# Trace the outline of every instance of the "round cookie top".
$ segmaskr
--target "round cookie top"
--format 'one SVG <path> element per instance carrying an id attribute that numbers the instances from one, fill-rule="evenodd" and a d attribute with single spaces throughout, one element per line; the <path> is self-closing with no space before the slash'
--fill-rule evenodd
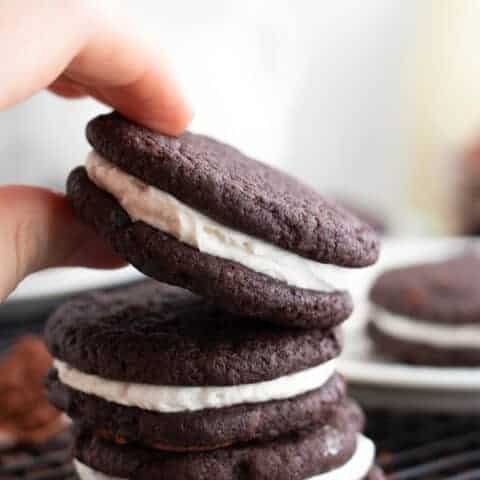
<path id="1" fill-rule="evenodd" d="M 371 289 L 370 298 L 373 303 L 393 313 L 424 321 L 451 324 L 467 324 L 480 323 L 480 257 L 471 253 L 440 262 L 420 264 L 389 270 L 380 275 Z"/>
<path id="2" fill-rule="evenodd" d="M 379 241 L 373 229 L 343 209 L 323 198 L 316 192 L 289 175 L 246 156 L 234 148 L 208 137 L 187 132 L 177 137 L 168 137 L 128 121 L 117 113 L 96 117 L 87 126 L 87 138 L 96 151 L 126 172 L 163 191 L 167 192 L 186 204 L 220 223 L 271 243 L 302 256 L 321 262 L 350 267 L 361 267 L 375 263 L 379 252 Z"/>
<path id="3" fill-rule="evenodd" d="M 245 384 L 266 381 L 324 363 L 340 353 L 340 343 L 336 333 L 317 330 L 301 330 L 265 324 L 255 318 L 244 318 L 229 312 L 183 289 L 151 281 L 108 293 L 90 294 L 67 303 L 56 311 L 46 325 L 46 340 L 52 355 L 84 372 L 115 380 L 164 385 L 196 386 Z"/>

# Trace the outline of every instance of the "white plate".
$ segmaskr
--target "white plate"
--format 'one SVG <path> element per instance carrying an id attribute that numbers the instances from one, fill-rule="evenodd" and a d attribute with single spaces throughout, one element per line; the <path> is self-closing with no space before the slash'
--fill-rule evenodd
<path id="1" fill-rule="evenodd" d="M 52 269 L 36 273 L 30 276 L 21 283 L 9 298 L 6 303 L 22 301 L 38 300 L 52 297 L 78 293 L 87 290 L 111 286 L 115 286 L 142 278 L 142 275 L 132 267 L 125 267 L 120 269 L 104 270 L 98 270 L 83 268 L 64 268 Z"/>
<path id="2" fill-rule="evenodd" d="M 94 270 L 82 268 L 66 268 L 49 270 L 37 273 L 24 280 L 6 302 L 0 305 L 0 322 L 25 322 L 43 320 L 48 316 L 53 309 L 73 296 L 92 289 L 109 288 L 129 283 L 144 277 L 131 266 L 115 270 Z"/>
<path id="3" fill-rule="evenodd" d="M 339 371 L 351 382 L 390 387 L 403 388 L 451 390 L 480 391 L 480 368 L 447 368 L 414 366 L 392 362 L 373 353 L 370 344 L 362 328 L 357 331 L 348 332 L 345 339 L 345 349 L 338 367 Z"/>
<path id="4" fill-rule="evenodd" d="M 478 248 L 480 244 L 477 240 L 442 238 L 437 239 L 428 238 L 424 239 L 385 239 L 380 261 L 376 266 L 365 270 L 363 274 L 356 277 L 355 282 L 351 289 L 356 307 L 354 315 L 346 322 L 345 335 L 345 348 L 339 363 L 339 371 L 352 383 L 384 387 L 416 389 L 432 389 L 454 391 L 460 390 L 469 391 L 480 391 L 480 368 L 457 368 L 425 367 L 396 363 L 374 353 L 364 330 L 368 312 L 367 295 L 372 282 L 382 270 L 395 266 L 424 261 L 441 259 L 459 253 L 467 248 Z"/>

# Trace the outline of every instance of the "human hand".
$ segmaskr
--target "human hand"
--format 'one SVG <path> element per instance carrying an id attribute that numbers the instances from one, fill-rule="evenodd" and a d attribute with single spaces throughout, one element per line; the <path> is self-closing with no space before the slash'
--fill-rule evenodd
<path id="1" fill-rule="evenodd" d="M 126 116 L 153 129 L 172 135 L 180 134 L 191 120 L 191 112 L 164 58 L 153 52 L 136 36 L 134 31 L 111 15 L 114 3 L 82 0 L 0 0 L 0 110 L 5 109 L 45 88 L 65 97 L 74 98 L 89 95 L 121 112 Z M 0 191 L 0 253 L 3 267 L 0 276 L 0 300 L 4 299 L 27 274 L 46 268 L 56 266 L 86 266 L 103 268 L 116 266 L 121 263 L 92 230 L 77 220 L 64 196 L 41 188 L 21 186 L 1 186 Z"/>

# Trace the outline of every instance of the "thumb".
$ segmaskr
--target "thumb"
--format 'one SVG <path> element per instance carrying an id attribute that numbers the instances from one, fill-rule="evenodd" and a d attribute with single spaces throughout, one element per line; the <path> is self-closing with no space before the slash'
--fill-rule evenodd
<path id="1" fill-rule="evenodd" d="M 42 269 L 58 266 L 85 266 L 101 268 L 120 266 L 120 262 L 101 239 L 91 229 L 76 218 L 65 196 L 44 189 L 24 186 L 0 186 L 0 256 L 3 266 L 0 276 L 0 300 L 4 300 L 25 276 Z"/>

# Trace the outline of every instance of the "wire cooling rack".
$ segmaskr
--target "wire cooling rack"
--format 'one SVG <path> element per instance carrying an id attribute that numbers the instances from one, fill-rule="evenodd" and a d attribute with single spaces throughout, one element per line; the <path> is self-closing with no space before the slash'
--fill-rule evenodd
<path id="1" fill-rule="evenodd" d="M 389 480 L 480 480 L 480 416 L 394 414 L 384 411 L 368 412 L 369 423 L 367 433 L 376 440 L 378 451 L 378 463 L 384 470 Z"/>
<path id="2" fill-rule="evenodd" d="M 9 448 L 0 448 L 0 480 L 26 479 L 31 480 L 77 480 L 71 461 L 70 451 L 71 441 L 71 434 L 67 431 L 55 437 L 44 444 L 35 446 L 29 445 L 22 445 Z"/>

